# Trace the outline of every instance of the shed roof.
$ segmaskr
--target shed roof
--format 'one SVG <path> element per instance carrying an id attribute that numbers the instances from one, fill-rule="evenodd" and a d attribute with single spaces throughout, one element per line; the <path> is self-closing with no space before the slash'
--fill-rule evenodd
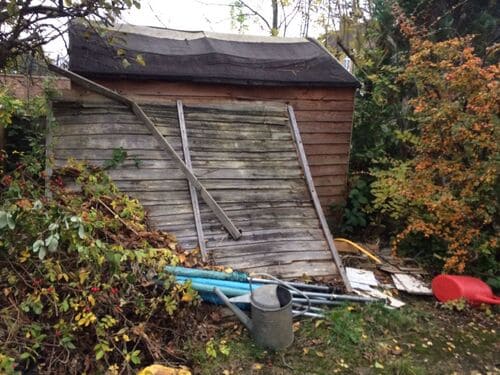
<path id="1" fill-rule="evenodd" d="M 70 28 L 70 70 L 88 77 L 103 78 L 150 79 L 161 80 L 251 85 L 307 86 L 330 87 L 357 87 L 359 83 L 332 55 L 313 39 L 267 37 L 172 30 L 163 28 L 121 25 L 106 30 L 104 34 L 81 24 L 73 24 Z M 145 62 L 144 66 L 136 62 L 137 55 L 141 55 Z M 132 64 L 126 67 L 121 61 L 125 58 Z"/>

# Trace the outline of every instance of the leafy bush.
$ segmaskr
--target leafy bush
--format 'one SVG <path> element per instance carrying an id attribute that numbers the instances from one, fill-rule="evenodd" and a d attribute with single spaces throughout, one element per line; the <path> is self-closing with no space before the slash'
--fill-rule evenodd
<path id="1" fill-rule="evenodd" d="M 494 275 L 498 272 L 498 241 L 496 233 L 498 222 L 498 115 L 499 110 L 498 89 L 499 65 L 484 66 L 482 60 L 475 56 L 471 43 L 471 38 L 453 39 L 436 43 L 419 37 L 411 25 L 402 23 L 402 28 L 410 37 L 412 52 L 409 63 L 401 78 L 404 82 L 414 84 L 419 94 L 410 101 L 420 130 L 420 135 L 413 145 L 414 158 L 407 163 L 398 165 L 391 170 L 378 174 L 379 180 L 373 185 L 376 208 L 389 211 L 393 218 L 400 218 L 405 226 L 394 242 L 395 248 L 429 252 L 442 259 L 444 271 L 461 273 L 467 270 Z"/>
<path id="2" fill-rule="evenodd" d="M 174 236 L 149 229 L 144 209 L 137 201 L 120 192 L 103 171 L 73 162 L 67 167 L 56 172 L 46 187 L 43 162 L 33 162 L 33 155 L 26 154 L 21 156 L 14 170 L 8 172 L 0 168 L 0 373 L 12 373 L 36 367 L 40 373 L 107 373 L 131 372 L 134 367 L 145 361 L 165 360 L 173 328 L 182 324 L 190 310 L 181 308 L 197 303 L 196 293 L 188 285 L 176 285 L 172 276 L 163 273 L 164 266 L 179 264 L 179 249 Z M 0 166 L 9 165 L 5 152 L 0 152 Z M 45 195 L 50 192 L 51 200 Z"/>

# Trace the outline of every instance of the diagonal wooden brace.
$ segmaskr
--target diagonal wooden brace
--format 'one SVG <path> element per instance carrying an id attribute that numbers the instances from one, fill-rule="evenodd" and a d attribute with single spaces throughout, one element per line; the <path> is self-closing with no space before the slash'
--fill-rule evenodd
<path id="1" fill-rule="evenodd" d="M 205 202 L 211 209 L 224 227 L 235 240 L 241 238 L 241 232 L 232 222 L 227 215 L 193 173 L 169 143 L 158 130 L 154 124 L 137 103 L 130 99 L 90 80 L 75 73 L 51 64 L 49 64 L 49 70 L 68 78 L 73 82 L 85 88 L 126 105 L 131 108 L 133 112 L 146 126 L 160 145 L 169 155 L 181 170 L 192 185 L 198 191 Z"/>

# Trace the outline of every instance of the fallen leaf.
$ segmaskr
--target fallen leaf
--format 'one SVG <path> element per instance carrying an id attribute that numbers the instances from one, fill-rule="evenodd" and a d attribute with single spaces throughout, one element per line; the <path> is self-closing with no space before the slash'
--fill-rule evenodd
<path id="1" fill-rule="evenodd" d="M 374 368 L 380 369 L 384 369 L 384 366 L 380 363 L 376 361 L 374 364 Z"/>
<path id="2" fill-rule="evenodd" d="M 259 363 L 254 363 L 252 366 L 252 370 L 257 371 L 261 370 L 263 367 L 263 365 Z"/>

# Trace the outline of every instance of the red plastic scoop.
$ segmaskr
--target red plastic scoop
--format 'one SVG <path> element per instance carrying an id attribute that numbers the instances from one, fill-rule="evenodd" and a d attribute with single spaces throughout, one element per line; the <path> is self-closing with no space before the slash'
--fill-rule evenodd
<path id="1" fill-rule="evenodd" d="M 482 303 L 495 304 L 500 304 L 500 298 L 495 296 L 489 286 L 481 280 L 473 277 L 453 275 L 439 275 L 432 280 L 432 289 L 435 296 L 439 301 L 444 302 L 457 299 L 464 298 L 471 304 L 478 304 Z"/>

